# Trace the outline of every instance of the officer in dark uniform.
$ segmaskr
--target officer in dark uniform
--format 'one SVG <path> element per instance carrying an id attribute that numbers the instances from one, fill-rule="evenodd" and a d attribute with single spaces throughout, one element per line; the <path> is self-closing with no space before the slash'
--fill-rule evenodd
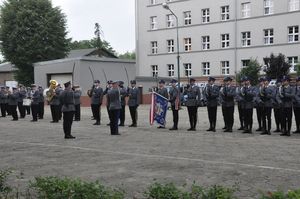
<path id="1" fill-rule="evenodd" d="M 5 86 L 1 86 L 0 95 L 0 103 L 1 113 L 1 117 L 6 117 L 6 108 L 7 100 L 8 92 L 7 94 Z"/>
<path id="2" fill-rule="evenodd" d="M 111 135 L 120 135 L 118 129 L 118 124 L 121 107 L 121 101 L 120 90 L 118 84 L 119 83 L 118 81 L 114 81 L 113 83 L 112 81 L 112 88 L 108 90 L 107 97 L 108 102 L 109 100 L 110 121 L 110 125 Z"/>
<path id="3" fill-rule="evenodd" d="M 263 108 L 263 104 L 259 102 L 261 102 L 260 97 L 260 90 L 262 90 L 264 86 L 264 79 L 265 78 L 261 77 L 259 79 L 259 85 L 256 89 L 256 95 L 254 103 L 254 105 L 256 109 L 258 125 L 259 126 L 257 130 L 255 131 L 263 131 L 262 124 Z"/>
<path id="4" fill-rule="evenodd" d="M 65 89 L 61 94 L 59 97 L 60 101 L 61 106 L 62 105 L 63 121 L 63 128 L 65 136 L 65 139 L 73 139 L 76 137 L 72 136 L 71 131 L 74 115 L 75 110 L 74 97 L 74 93 L 71 86 L 71 82 L 68 82 L 64 84 Z"/>
<path id="5" fill-rule="evenodd" d="M 38 89 L 40 93 L 39 106 L 38 113 L 38 117 L 39 119 L 43 119 L 44 117 L 44 105 L 45 107 L 44 101 L 45 101 L 43 93 L 44 91 L 45 90 L 41 87 L 43 86 L 38 86 Z"/>
<path id="6" fill-rule="evenodd" d="M 100 81 L 95 79 L 94 84 L 90 92 L 91 92 L 91 108 L 93 113 L 94 119 L 97 121 L 92 125 L 100 125 L 101 115 L 101 108 L 103 97 L 103 90 L 100 86 Z"/>
<path id="7" fill-rule="evenodd" d="M 157 93 L 163 97 L 167 99 L 169 99 L 169 96 L 168 91 L 165 87 L 165 82 L 164 80 L 160 80 L 159 83 Z M 166 126 L 160 126 L 157 128 L 162 129 L 166 128 L 164 127 Z"/>
<path id="8" fill-rule="evenodd" d="M 127 90 L 124 86 L 124 82 L 122 81 L 120 81 L 119 84 L 120 93 L 121 99 L 121 103 L 120 118 L 120 122 L 119 126 L 122 126 L 122 128 L 125 124 L 125 108 L 126 104 Z"/>
<path id="9" fill-rule="evenodd" d="M 243 109 L 244 105 L 243 104 L 244 102 L 242 97 L 241 96 L 241 90 L 244 85 L 244 79 L 243 76 L 240 80 L 240 86 L 236 88 L 236 94 L 235 99 L 237 103 L 239 116 L 240 126 L 238 130 L 244 130 L 244 114 Z"/>
<path id="10" fill-rule="evenodd" d="M 178 86 L 176 85 L 178 80 L 172 79 L 170 83 L 171 83 L 172 86 L 169 91 L 169 102 L 171 103 L 171 107 L 173 115 L 173 127 L 168 130 L 174 131 L 172 130 L 178 130 L 179 111 L 180 101 L 180 91 L 178 90 Z"/>
<path id="11" fill-rule="evenodd" d="M 18 111 L 19 109 L 20 118 L 25 118 L 26 112 L 25 107 L 23 105 L 23 99 L 27 98 L 26 97 L 26 91 L 24 86 L 20 84 L 19 86 L 19 90 L 18 94 L 19 92 L 18 103 Z"/>
<path id="12" fill-rule="evenodd" d="M 282 101 L 283 112 L 282 119 L 282 132 L 281 136 L 290 136 L 291 134 L 292 116 L 292 110 L 294 94 L 293 89 L 290 85 L 290 79 L 288 76 L 284 76 L 282 80 L 282 87 L 279 92 L 279 95 Z"/>
<path id="13" fill-rule="evenodd" d="M 275 95 L 274 93 L 275 97 L 273 106 L 274 110 L 274 115 L 276 126 L 276 130 L 273 132 L 281 132 L 282 113 L 282 105 L 281 107 L 282 103 L 281 98 L 279 96 L 279 88 L 281 88 L 281 81 L 279 78 L 276 82 L 276 87 L 274 89 Z"/>
<path id="14" fill-rule="evenodd" d="M 31 88 L 29 87 L 27 87 L 26 92 L 26 98 L 29 99 L 30 99 Z M 31 107 L 32 106 L 25 106 L 25 108 L 27 115 L 30 115 Z"/>
<path id="15" fill-rule="evenodd" d="M 31 106 L 32 118 L 31 122 L 37 122 L 38 120 L 38 113 L 40 98 L 40 93 L 35 84 L 32 84 L 31 87 L 32 88 L 31 93 L 31 101 L 32 99 Z"/>
<path id="16" fill-rule="evenodd" d="M 17 121 L 18 120 L 17 107 L 19 99 L 19 93 L 17 88 L 15 87 L 12 88 L 13 91 L 11 93 L 9 90 L 8 97 L 8 103 L 11 114 L 13 118 L 12 122 L 13 121 Z"/>
<path id="17" fill-rule="evenodd" d="M 294 88 L 295 90 L 294 101 L 293 105 L 295 118 L 296 126 L 296 131 L 292 132 L 296 134 L 299 133 L 300 133 L 300 77 L 297 77 L 296 82 L 295 88 Z"/>
<path id="18" fill-rule="evenodd" d="M 220 93 L 222 104 L 223 109 L 224 111 L 223 116 L 224 114 L 225 127 L 227 128 L 223 131 L 226 132 L 232 132 L 232 130 L 234 122 L 234 107 L 235 105 L 234 100 L 236 92 L 236 88 L 233 86 L 232 85 L 232 80 L 234 80 L 230 77 L 225 77 L 224 80 L 224 87 L 221 88 Z"/>
<path id="19" fill-rule="evenodd" d="M 107 81 L 107 85 L 105 91 L 103 93 L 104 97 L 106 94 L 106 99 L 107 99 L 107 95 L 110 90 L 112 89 L 112 85 L 113 81 L 112 80 L 108 80 L 110 81 Z M 107 112 L 110 119 L 110 112 L 109 108 L 110 106 L 109 101 L 110 100 L 106 100 L 106 104 Z M 108 123 L 107 126 L 110 126 L 110 123 Z"/>
<path id="20" fill-rule="evenodd" d="M 137 109 L 140 103 L 140 94 L 139 90 L 136 86 L 136 80 L 133 80 L 129 83 L 131 83 L 131 88 L 128 89 L 128 97 L 129 95 L 128 104 L 129 108 L 131 117 L 132 119 L 132 124 L 128 127 L 137 127 L 137 120 L 138 116 Z"/>
<path id="21" fill-rule="evenodd" d="M 241 94 L 240 94 L 243 99 L 244 103 L 244 107 L 243 107 L 245 118 L 245 126 L 243 134 L 244 133 L 252 133 L 253 119 L 253 114 L 254 102 L 256 95 L 256 88 L 252 86 L 251 85 L 250 78 L 246 77 L 244 77 L 245 83 L 242 89 L 241 90 Z"/>
<path id="22" fill-rule="evenodd" d="M 210 131 L 215 132 L 216 130 L 217 111 L 218 104 L 219 98 L 219 90 L 220 92 L 219 86 L 215 85 L 215 81 L 216 79 L 212 77 L 209 77 L 208 79 L 208 83 L 204 89 L 203 92 L 203 99 L 206 103 L 207 107 L 208 115 L 210 126 L 208 130 L 206 131 Z"/>
<path id="23" fill-rule="evenodd" d="M 7 98 L 6 103 L 5 107 L 6 105 L 6 112 L 9 117 L 11 114 L 10 107 L 8 103 L 8 93 L 10 93 L 10 87 L 8 86 L 4 87 L 6 88 Z"/>
<path id="24" fill-rule="evenodd" d="M 50 102 L 50 107 L 51 111 L 52 119 L 51 123 L 58 123 L 60 119 L 61 106 L 60 101 L 60 94 L 62 93 L 62 89 L 58 86 L 57 86 L 53 93 L 54 95 L 51 101 Z M 39 99 L 39 101 L 38 104 L 40 101 Z"/>
<path id="25" fill-rule="evenodd" d="M 74 121 L 80 121 L 81 119 L 81 109 L 80 104 L 81 106 L 81 102 L 80 97 L 81 99 L 82 92 L 80 88 L 80 86 L 76 85 L 73 86 L 74 96 L 75 112 L 74 117 Z"/>

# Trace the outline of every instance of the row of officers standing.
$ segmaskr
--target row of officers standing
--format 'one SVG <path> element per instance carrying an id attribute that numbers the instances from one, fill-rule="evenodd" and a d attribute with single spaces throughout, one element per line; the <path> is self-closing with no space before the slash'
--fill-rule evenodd
<path id="1" fill-rule="evenodd" d="M 255 108 L 257 113 L 258 127 L 257 131 L 264 135 L 271 135 L 272 113 L 273 108 L 276 125 L 275 132 L 281 132 L 281 136 L 291 136 L 292 117 L 294 112 L 296 124 L 296 130 L 292 133 L 300 133 L 300 76 L 296 80 L 296 86 L 291 86 L 289 76 L 285 76 L 281 79 L 276 81 L 276 85 L 270 85 L 270 79 L 266 77 L 260 77 L 258 86 L 252 86 L 250 77 L 242 77 L 239 86 L 234 86 L 232 77 L 225 77 L 221 86 L 215 84 L 216 79 L 212 77 L 208 77 L 208 82 L 205 88 L 201 89 L 196 85 L 195 79 L 191 78 L 189 83 L 183 92 L 183 96 L 187 97 L 186 104 L 189 117 L 190 127 L 187 131 L 195 131 L 198 120 L 198 107 L 202 104 L 206 104 L 210 126 L 207 131 L 216 132 L 217 110 L 218 106 L 221 105 L 224 122 L 224 132 L 233 132 L 235 105 L 237 104 L 239 116 L 240 127 L 238 130 L 251 134 L 253 131 L 253 112 Z M 171 87 L 168 91 L 163 80 L 159 82 L 158 93 L 166 98 L 170 101 L 173 114 L 173 126 L 170 130 L 178 130 L 178 112 L 179 108 L 176 101 L 180 96 L 176 80 L 171 80 Z M 162 125 L 157 128 L 165 128 Z"/>

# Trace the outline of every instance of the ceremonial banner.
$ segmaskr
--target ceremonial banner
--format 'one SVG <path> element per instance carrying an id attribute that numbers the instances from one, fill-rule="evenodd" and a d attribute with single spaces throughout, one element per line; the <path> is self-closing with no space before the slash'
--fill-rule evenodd
<path id="1" fill-rule="evenodd" d="M 160 125 L 164 126 L 166 123 L 166 115 L 168 107 L 168 99 L 167 99 L 164 97 L 155 92 L 153 92 L 152 95 L 150 113 L 150 123 L 152 126 L 154 122 L 156 122 Z"/>

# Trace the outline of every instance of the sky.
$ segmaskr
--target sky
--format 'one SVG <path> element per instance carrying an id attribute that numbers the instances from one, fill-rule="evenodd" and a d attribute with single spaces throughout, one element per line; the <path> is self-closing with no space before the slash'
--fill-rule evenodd
<path id="1" fill-rule="evenodd" d="M 127 51 L 131 51 L 135 50 L 135 0 L 52 0 L 54 6 L 59 6 L 67 17 L 67 27 L 69 34 L 68 36 L 74 40 L 86 40 L 90 39 L 94 37 L 94 26 L 97 21 L 100 24 L 104 33 L 104 39 L 109 42 L 114 49 L 119 53 L 123 53 Z M 1 4 L 5 0 L 0 0 Z"/>

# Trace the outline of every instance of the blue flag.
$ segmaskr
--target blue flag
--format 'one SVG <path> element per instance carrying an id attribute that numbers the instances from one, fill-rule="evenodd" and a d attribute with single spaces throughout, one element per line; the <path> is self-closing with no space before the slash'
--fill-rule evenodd
<path id="1" fill-rule="evenodd" d="M 152 95 L 151 105 L 150 114 L 150 124 L 153 125 L 154 121 L 158 123 L 160 125 L 165 126 L 166 122 L 166 115 L 168 107 L 168 99 L 162 96 L 157 93 L 153 92 Z"/>

